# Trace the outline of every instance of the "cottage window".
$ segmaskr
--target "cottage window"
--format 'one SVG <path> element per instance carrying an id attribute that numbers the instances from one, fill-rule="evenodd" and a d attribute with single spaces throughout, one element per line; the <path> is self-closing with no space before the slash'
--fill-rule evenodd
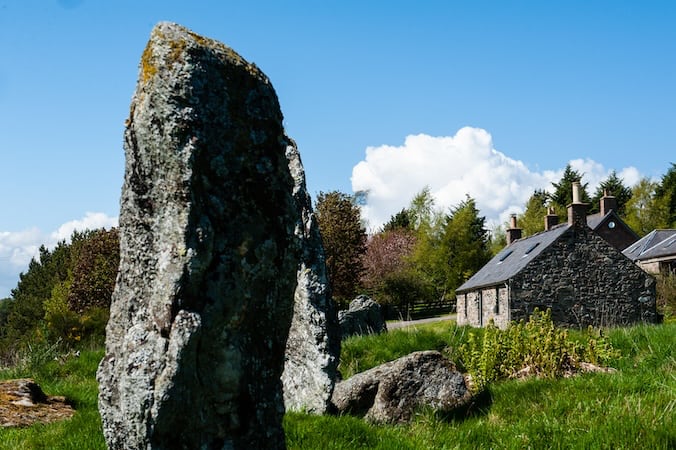
<path id="1" fill-rule="evenodd" d="M 495 292 L 495 299 L 494 314 L 498 315 L 499 313 L 500 315 L 499 298 L 499 288 L 496 287 Z"/>
<path id="2" fill-rule="evenodd" d="M 499 263 L 501 263 L 502 262 L 512 254 L 513 250 L 508 250 L 504 255 L 499 258 Z"/>
<path id="3" fill-rule="evenodd" d="M 534 250 L 534 249 L 540 245 L 539 241 L 538 243 L 535 243 L 528 248 L 525 252 L 524 256 L 530 255 L 528 254 Z"/>

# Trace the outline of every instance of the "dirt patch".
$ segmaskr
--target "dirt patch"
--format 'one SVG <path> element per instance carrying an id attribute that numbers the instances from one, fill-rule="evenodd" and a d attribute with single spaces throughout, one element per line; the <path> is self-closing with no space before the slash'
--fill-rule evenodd
<path id="1" fill-rule="evenodd" d="M 29 426 L 35 423 L 49 423 L 70 418 L 75 411 L 65 398 L 60 396 L 47 396 L 36 382 L 29 378 L 0 381 L 0 427 L 22 427 Z"/>

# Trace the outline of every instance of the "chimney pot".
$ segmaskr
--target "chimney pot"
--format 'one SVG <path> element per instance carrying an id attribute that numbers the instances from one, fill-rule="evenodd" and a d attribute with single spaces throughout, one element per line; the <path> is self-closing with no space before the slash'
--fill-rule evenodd
<path id="1" fill-rule="evenodd" d="M 580 198 L 580 185 L 579 181 L 576 181 L 572 183 L 572 191 L 573 199 L 572 203 L 575 204 L 579 204 L 581 203 Z"/>
<path id="2" fill-rule="evenodd" d="M 512 214 L 510 218 L 510 227 L 506 231 L 506 235 L 507 245 L 509 245 L 522 237 L 522 229 L 517 227 L 517 218 L 516 214 Z"/>
<path id="3" fill-rule="evenodd" d="M 558 216 L 555 212 L 553 207 L 549 207 L 548 209 L 548 213 L 545 217 L 544 219 L 545 223 L 545 231 L 551 230 L 554 226 L 558 225 L 558 220 L 559 220 Z"/>
<path id="4" fill-rule="evenodd" d="M 587 226 L 586 214 L 588 205 L 580 201 L 580 181 L 576 181 L 572 183 L 573 201 L 567 208 L 568 214 L 568 223 L 573 226 L 582 227 Z"/>

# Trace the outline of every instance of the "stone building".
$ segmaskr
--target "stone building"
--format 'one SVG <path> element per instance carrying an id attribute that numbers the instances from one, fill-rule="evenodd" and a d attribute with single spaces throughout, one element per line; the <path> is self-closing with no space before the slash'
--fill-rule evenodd
<path id="1" fill-rule="evenodd" d="M 573 203 L 568 206 L 568 222 L 558 225 L 550 213 L 545 219 L 546 231 L 521 239 L 513 218 L 508 234 L 508 245 L 472 277 L 456 290 L 457 304 L 457 321 L 459 325 L 485 326 L 490 320 L 503 329 L 512 321 L 528 318 L 536 308 L 540 310 L 551 309 L 554 323 L 568 327 L 607 326 L 622 325 L 639 322 L 655 322 L 657 318 L 655 302 L 655 280 L 634 264 L 617 249 L 587 225 L 587 205 L 580 202 L 579 185 L 574 185 Z"/>
<path id="2" fill-rule="evenodd" d="M 676 229 L 661 229 L 659 230 L 654 230 L 635 243 L 624 250 L 623 254 L 639 265 L 639 267 L 652 274 L 659 274 L 676 273 Z"/>
<path id="3" fill-rule="evenodd" d="M 621 251 L 637 241 L 639 238 L 637 234 L 621 219 L 617 213 L 618 207 L 616 198 L 605 192 L 603 197 L 600 200 L 600 212 L 592 215 L 587 216 L 587 225 L 595 232 L 616 248 Z"/>

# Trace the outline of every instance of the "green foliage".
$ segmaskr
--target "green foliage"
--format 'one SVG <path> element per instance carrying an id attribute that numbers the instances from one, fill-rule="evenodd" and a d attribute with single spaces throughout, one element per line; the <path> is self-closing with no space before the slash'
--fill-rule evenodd
<path id="1" fill-rule="evenodd" d="M 518 216 L 517 221 L 519 227 L 522 228 L 522 232 L 524 237 L 533 235 L 544 230 L 544 219 L 547 214 L 547 205 L 549 200 L 548 195 L 544 190 L 535 190 L 527 202 L 524 213 Z"/>
<path id="2" fill-rule="evenodd" d="M 579 369 L 580 362 L 587 362 L 598 365 L 604 363 L 617 356 L 608 341 L 601 335 L 591 339 L 585 344 L 570 339 L 567 330 L 555 326 L 551 319 L 551 310 L 543 313 L 536 309 L 528 322 L 513 323 L 505 330 L 500 330 L 491 323 L 484 329 L 471 332 L 468 337 L 468 342 L 460 348 L 463 364 L 472 377 L 477 390 L 482 390 L 490 383 L 503 379 L 517 377 L 520 371 L 525 371 L 530 375 L 552 378 L 564 376 Z"/>
<path id="3" fill-rule="evenodd" d="M 365 251 L 366 239 L 366 233 L 361 221 L 360 209 L 356 204 L 353 197 L 337 191 L 326 193 L 320 192 L 317 199 L 316 212 L 325 252 L 328 276 L 332 287 L 333 298 L 341 307 L 346 307 L 358 292 L 359 281 L 363 271 L 362 258 Z"/>
<path id="4" fill-rule="evenodd" d="M 598 186 L 592 199 L 589 212 L 592 213 L 600 212 L 600 200 L 606 193 L 609 195 L 614 196 L 617 203 L 618 210 L 616 211 L 619 215 L 624 216 L 627 202 L 631 199 L 632 194 L 632 190 L 628 187 L 624 185 L 623 180 L 618 177 L 614 169 L 607 178 Z"/>
<path id="5" fill-rule="evenodd" d="M 12 360 L 14 352 L 43 341 L 46 344 L 72 345 L 83 339 L 101 340 L 107 319 L 110 300 L 119 264 L 119 249 L 117 229 L 80 232 L 74 232 L 69 243 L 62 241 L 51 251 L 44 246 L 40 248 L 39 257 L 31 261 L 27 272 L 20 275 L 20 280 L 10 299 L 3 302 L 0 311 L 0 360 Z"/>
<path id="6" fill-rule="evenodd" d="M 393 231 L 403 230 L 410 231 L 414 229 L 414 219 L 411 212 L 408 209 L 404 208 L 403 209 L 391 217 L 389 221 L 384 225 L 383 230 L 384 232 Z"/>
<path id="7" fill-rule="evenodd" d="M 119 265 L 119 235 L 116 229 L 107 230 L 103 229 L 87 233 L 86 239 L 82 239 L 76 247 L 77 253 L 72 269 L 73 282 L 68 293 L 68 305 L 70 310 L 82 313 L 91 307 L 108 308 L 114 287 Z"/>
<path id="8" fill-rule="evenodd" d="M 667 227 L 676 227 L 676 163 L 672 163 L 671 166 L 662 178 L 655 191 L 655 196 L 666 209 L 666 217 Z"/>
<path id="9" fill-rule="evenodd" d="M 642 178 L 632 189 L 632 195 L 625 208 L 625 222 L 640 236 L 644 236 L 655 229 L 664 228 L 668 228 L 668 208 L 666 198 L 657 196 L 656 192 L 660 184 L 652 181 L 647 178 Z"/>
<path id="10" fill-rule="evenodd" d="M 657 276 L 656 295 L 657 296 L 656 300 L 658 312 L 664 315 L 664 320 L 668 321 L 676 319 L 676 273 L 663 273 Z"/>
<path id="11" fill-rule="evenodd" d="M 571 168 L 569 163 L 564 170 L 561 180 L 557 183 L 551 183 L 555 190 L 550 196 L 550 200 L 554 203 L 565 209 L 567 205 L 572 204 L 572 186 L 573 182 L 580 181 L 583 175 Z M 584 203 L 592 203 L 587 190 L 588 183 L 581 183 L 580 200 Z"/>
<path id="12" fill-rule="evenodd" d="M 482 267 L 492 257 L 489 246 L 490 238 L 485 226 L 485 218 L 480 216 L 474 200 L 469 196 L 463 201 L 450 209 L 450 215 L 427 214 L 416 230 L 416 245 L 411 256 L 412 269 L 420 281 L 420 287 L 430 286 L 434 291 L 436 299 L 443 299 L 454 296 L 455 289 Z M 429 190 L 425 190 L 413 200 L 425 205 L 427 211 L 433 211 L 433 204 L 426 200 Z M 414 210 L 413 203 L 410 209 Z"/>
<path id="13" fill-rule="evenodd" d="M 494 256 L 498 253 L 507 245 L 506 234 L 504 227 L 500 226 L 493 230 L 490 236 L 489 249 L 490 255 Z"/>
<path id="14" fill-rule="evenodd" d="M 407 210 L 408 211 L 409 219 L 413 223 L 413 228 L 417 230 L 424 226 L 428 226 L 435 220 L 434 201 L 429 186 L 425 186 L 419 193 L 414 196 Z"/>

